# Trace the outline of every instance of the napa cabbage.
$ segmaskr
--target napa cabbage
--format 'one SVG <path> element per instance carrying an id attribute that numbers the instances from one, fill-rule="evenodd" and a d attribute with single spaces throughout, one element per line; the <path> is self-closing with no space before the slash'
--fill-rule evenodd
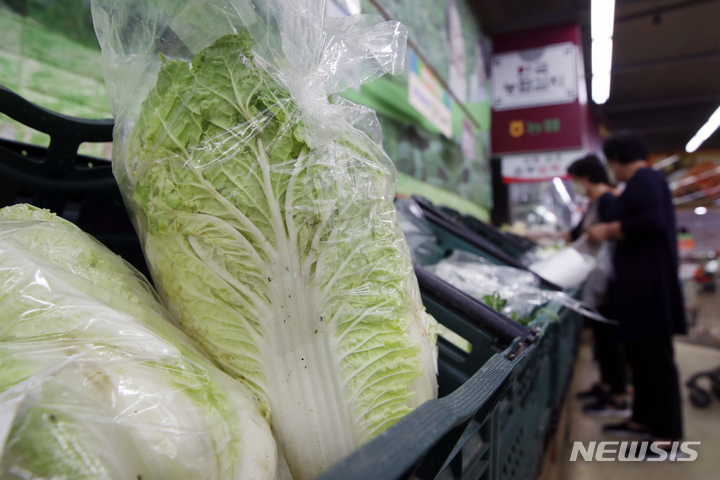
<path id="1" fill-rule="evenodd" d="M 269 426 L 256 400 L 246 388 L 217 369 L 170 321 L 146 280 L 118 257 L 73 225 L 48 212 L 21 204 L 0 210 L 0 431 L 0 478 L 95 479 L 272 479 L 290 474 L 279 457 Z"/>
<path id="2" fill-rule="evenodd" d="M 306 123 L 287 90 L 253 62 L 252 37 L 244 30 L 221 37 L 188 62 L 163 57 L 156 84 L 141 107 L 138 119 L 116 151 L 115 172 L 128 200 L 156 286 L 185 331 L 228 373 L 245 384 L 268 407 L 274 432 L 295 479 L 310 479 L 389 427 L 417 406 L 436 395 L 435 321 L 424 312 L 406 243 L 396 217 L 392 165 L 380 147 L 357 128 L 326 125 L 332 140 L 310 146 Z"/>

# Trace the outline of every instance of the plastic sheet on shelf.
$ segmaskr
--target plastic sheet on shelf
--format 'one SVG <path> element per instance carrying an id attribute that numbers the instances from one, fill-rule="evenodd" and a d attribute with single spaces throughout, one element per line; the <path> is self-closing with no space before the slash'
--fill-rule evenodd
<path id="1" fill-rule="evenodd" d="M 496 265 L 477 255 L 461 250 L 455 250 L 450 256 L 427 268 L 439 277 L 468 294 L 487 303 L 495 303 L 494 307 L 498 308 L 507 315 L 520 319 L 531 319 L 534 312 L 551 302 L 557 302 L 564 306 L 595 320 L 609 322 L 593 308 L 573 298 L 565 293 L 541 288 L 539 279 L 531 272 L 518 269 L 513 267 Z"/>

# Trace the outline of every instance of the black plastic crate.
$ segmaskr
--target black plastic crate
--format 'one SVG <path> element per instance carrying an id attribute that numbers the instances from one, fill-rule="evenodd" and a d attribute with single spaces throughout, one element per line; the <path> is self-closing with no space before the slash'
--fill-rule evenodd
<path id="1" fill-rule="evenodd" d="M 498 425 L 503 405 L 513 404 L 518 386 L 514 382 L 529 362 L 540 340 L 534 333 L 458 290 L 416 265 L 416 271 L 426 309 L 451 330 L 471 343 L 471 352 L 464 352 L 442 338 L 438 340 L 440 398 L 426 403 L 367 445 L 344 460 L 322 477 L 348 479 L 451 478 L 456 479 L 498 478 L 502 453 Z M 112 120 L 89 120 L 67 117 L 41 108 L 0 86 L 0 112 L 51 137 L 50 147 L 45 148 L 0 139 L 0 206 L 14 204 L 20 201 L 56 211 L 95 237 L 147 275 L 147 270 L 139 243 L 124 206 L 109 161 L 77 155 L 77 147 L 84 142 L 104 142 L 112 140 Z M 512 411 L 521 413 L 521 407 L 514 407 Z"/>
<path id="2" fill-rule="evenodd" d="M 483 221 L 471 215 L 466 214 L 462 214 L 453 209 L 442 206 L 437 207 L 454 220 L 486 239 L 490 243 L 511 256 L 519 260 L 529 251 L 534 250 L 539 245 L 531 240 L 508 232 L 503 232 L 494 226 Z"/>
<path id="3" fill-rule="evenodd" d="M 27 203 L 53 211 L 95 237 L 113 251 L 121 256 L 150 279 L 149 272 L 145 263 L 139 241 L 126 210 L 109 161 L 77 154 L 78 147 L 85 142 L 111 142 L 114 124 L 112 120 L 92 120 L 70 117 L 47 110 L 30 102 L 8 89 L 0 86 L 0 112 L 25 125 L 50 136 L 50 145 L 46 148 L 8 140 L 0 139 L 0 208 L 17 203 Z"/>

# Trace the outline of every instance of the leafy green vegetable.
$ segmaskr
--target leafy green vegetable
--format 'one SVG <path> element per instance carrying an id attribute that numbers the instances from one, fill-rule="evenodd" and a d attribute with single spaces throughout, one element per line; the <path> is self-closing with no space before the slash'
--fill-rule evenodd
<path id="1" fill-rule="evenodd" d="M 288 92 L 253 64 L 251 36 L 246 31 L 224 36 L 194 57 L 192 63 L 163 59 L 156 85 L 142 106 L 140 116 L 129 135 L 123 162 L 115 169 L 136 214 L 146 256 L 157 286 L 189 335 L 229 374 L 243 382 L 271 411 L 273 428 L 295 479 L 312 478 L 408 413 L 412 408 L 436 395 L 433 320 L 423 311 L 406 244 L 396 218 L 388 159 L 369 137 L 348 125 L 327 130 L 334 140 L 312 147 L 306 143 L 307 127 Z M 342 126 L 346 120 L 340 115 L 333 122 Z"/>
<path id="2" fill-rule="evenodd" d="M 247 390 L 204 359 L 192 342 L 170 323 L 147 282 L 119 258 L 76 227 L 48 212 L 24 204 L 0 209 L 0 403 L 0 409 L 13 420 L 7 439 L 0 433 L 0 446 L 4 445 L 0 466 L 0 477 L 87 479 L 110 478 L 202 478 L 275 479 L 278 461 L 276 445 L 258 404 Z"/>
<path id="3" fill-rule="evenodd" d="M 491 295 L 483 295 L 483 302 L 492 308 L 501 313 L 507 302 L 507 300 L 502 298 L 496 291 Z"/>
<path id="4" fill-rule="evenodd" d="M 518 316 L 517 312 L 512 312 L 511 315 L 511 319 L 515 321 L 524 326 L 528 326 L 532 321 L 535 315 L 531 316 L 525 315 L 521 317 Z"/>
<path id="5" fill-rule="evenodd" d="M 510 312 L 510 318 L 524 326 L 527 326 L 539 316 L 544 315 L 548 317 L 551 321 L 555 321 L 558 317 L 557 313 L 546 308 L 542 308 L 534 311 L 529 315 L 519 316 L 517 311 Z M 498 292 L 495 292 L 491 295 L 484 295 L 482 298 L 483 302 L 498 312 L 502 313 L 508 302 L 507 299 L 503 299 Z"/>

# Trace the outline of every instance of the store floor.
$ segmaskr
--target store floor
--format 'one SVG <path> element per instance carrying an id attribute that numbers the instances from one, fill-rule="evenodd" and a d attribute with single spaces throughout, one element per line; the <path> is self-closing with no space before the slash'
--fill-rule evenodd
<path id="1" fill-rule="evenodd" d="M 584 416 L 581 411 L 581 404 L 574 398 L 575 392 L 589 388 L 598 378 L 597 368 L 592 359 L 592 351 L 589 341 L 583 341 L 580 351 L 569 401 L 569 417 L 568 440 L 565 445 L 564 459 L 559 462 L 559 478 L 563 480 L 678 480 L 703 480 L 720 478 L 720 401 L 713 396 L 713 402 L 708 409 L 698 409 L 690 404 L 684 384 L 688 378 L 699 371 L 714 369 L 720 366 L 720 349 L 694 345 L 676 341 L 676 360 L 680 371 L 684 405 L 685 439 L 689 441 L 701 441 L 701 445 L 697 446 L 698 458 L 693 462 L 659 462 L 655 463 L 639 462 L 584 462 L 581 457 L 577 462 L 570 462 L 569 457 L 573 441 L 588 442 L 614 440 L 603 435 L 601 431 L 603 423 L 611 423 L 618 420 L 601 420 Z"/>

